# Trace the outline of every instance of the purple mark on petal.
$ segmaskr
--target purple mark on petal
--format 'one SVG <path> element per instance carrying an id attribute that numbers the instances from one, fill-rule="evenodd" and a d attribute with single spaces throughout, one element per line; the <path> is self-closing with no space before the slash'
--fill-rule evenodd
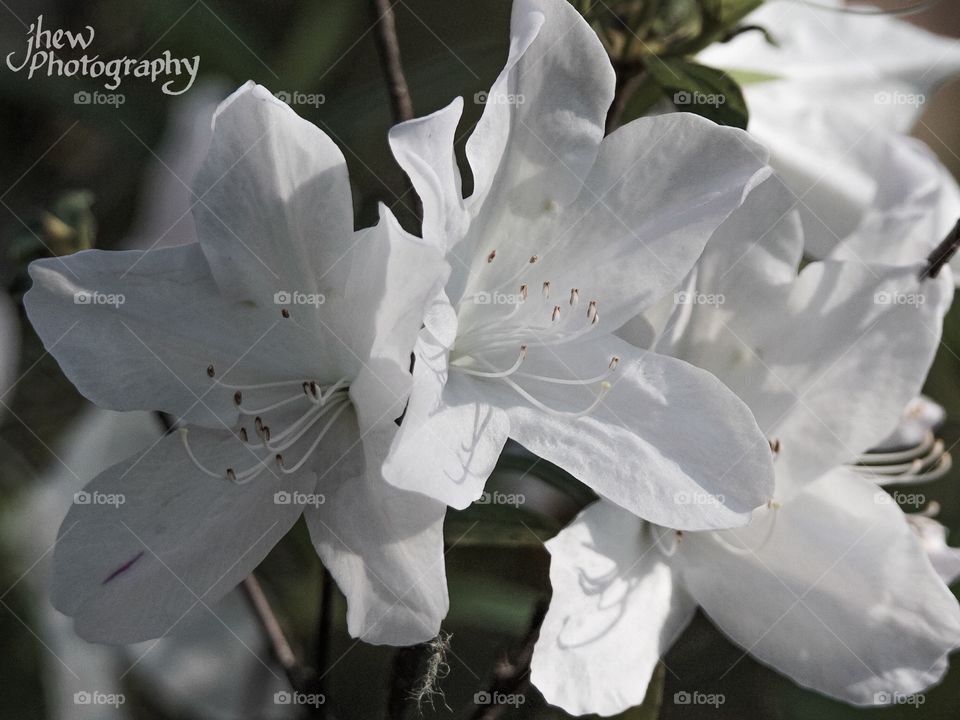
<path id="1" fill-rule="evenodd" d="M 122 565 L 109 575 L 101 584 L 105 585 L 126 571 L 144 555 L 144 551 L 142 550 L 131 559 Z"/>

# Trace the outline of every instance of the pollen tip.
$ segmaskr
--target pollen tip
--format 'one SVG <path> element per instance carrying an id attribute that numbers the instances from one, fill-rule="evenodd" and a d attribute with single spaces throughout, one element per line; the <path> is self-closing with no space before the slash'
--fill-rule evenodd
<path id="1" fill-rule="evenodd" d="M 286 308 L 282 308 L 281 310 L 281 314 L 284 319 L 289 318 L 290 316 L 289 310 Z"/>
<path id="2" fill-rule="evenodd" d="M 603 381 L 601 384 L 601 390 L 605 392 L 610 390 L 612 386 L 610 382 L 608 381 Z"/>
<path id="3" fill-rule="evenodd" d="M 188 433 L 188 428 L 186 427 L 182 427 L 178 428 L 178 430 L 179 434 L 185 439 Z"/>

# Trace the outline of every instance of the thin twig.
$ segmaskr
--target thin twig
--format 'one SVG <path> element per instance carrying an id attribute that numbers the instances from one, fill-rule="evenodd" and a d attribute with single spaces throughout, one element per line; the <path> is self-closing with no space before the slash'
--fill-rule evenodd
<path id="1" fill-rule="evenodd" d="M 379 56 L 390 94 L 394 121 L 398 123 L 414 118 L 412 102 L 402 65 L 394 11 L 389 0 L 373 0 L 373 6 L 378 18 L 376 38 Z"/>
<path id="2" fill-rule="evenodd" d="M 309 674 L 301 665 L 287 640 L 279 623 L 257 579 L 251 574 L 242 583 L 243 589 L 268 638 L 273 654 L 285 672 L 293 688 L 303 692 L 309 685 Z"/>
<path id="3" fill-rule="evenodd" d="M 950 260 L 960 247 L 960 219 L 946 237 L 930 254 L 927 259 L 927 264 L 920 274 L 920 280 L 924 280 L 937 277 L 940 271 Z"/>
<path id="4" fill-rule="evenodd" d="M 393 121 L 399 123 L 412 119 L 414 115 L 412 100 L 403 70 L 395 15 L 390 0 L 372 0 L 372 6 L 377 18 L 377 29 L 376 36 L 378 53 L 390 96 Z M 423 208 L 421 199 L 414 190 L 408 178 L 406 182 L 407 189 L 404 195 L 411 194 L 413 207 L 411 212 L 418 224 L 423 219 Z"/>
<path id="5" fill-rule="evenodd" d="M 536 605 L 527 634 L 515 656 L 513 661 L 505 659 L 496 665 L 491 683 L 485 693 L 488 699 L 493 700 L 508 695 L 524 694 L 530 687 L 529 673 L 534 647 L 539 637 L 540 629 L 547 610 L 547 602 L 541 601 Z M 478 706 L 471 720 L 498 720 L 511 705 L 500 702 L 491 702 L 487 704 Z"/>

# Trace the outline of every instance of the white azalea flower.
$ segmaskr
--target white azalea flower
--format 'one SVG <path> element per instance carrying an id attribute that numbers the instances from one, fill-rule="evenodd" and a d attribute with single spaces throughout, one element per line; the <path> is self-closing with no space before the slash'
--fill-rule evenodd
<path id="1" fill-rule="evenodd" d="M 746 33 L 706 49 L 700 56 L 703 62 L 744 74 L 744 92 L 751 113 L 749 131 L 771 150 L 771 163 L 794 193 L 804 226 L 806 254 L 822 258 L 834 251 L 840 256 L 871 262 L 908 263 L 936 247 L 960 216 L 960 191 L 951 175 L 921 141 L 905 137 L 938 84 L 960 71 L 960 47 L 954 39 L 937 36 L 893 17 L 842 13 L 803 3 L 775 1 L 765 3 L 745 21 L 765 27 L 778 39 L 779 47 L 772 46 L 758 33 Z"/>
<path id="2" fill-rule="evenodd" d="M 690 280 L 691 292 L 725 299 L 723 303 L 684 306 L 667 324 L 657 345 L 710 369 L 747 401 L 778 454 L 776 496 L 745 529 L 686 534 L 645 522 L 603 500 L 591 506 L 549 543 L 553 597 L 534 655 L 531 678 L 549 701 L 575 713 L 613 714 L 643 701 L 649 674 L 700 606 L 722 631 L 753 656 L 810 688 L 857 705 L 884 702 L 890 693 L 913 693 L 933 683 L 946 671 L 948 651 L 960 645 L 960 607 L 930 563 L 906 516 L 867 476 L 845 464 L 892 433 L 908 400 L 917 394 L 939 342 L 939 325 L 953 292 L 949 269 L 939 279 L 918 282 L 919 262 L 910 268 L 834 261 L 814 262 L 795 275 L 802 244 L 790 194 L 774 177 L 759 187 L 712 239 Z M 877 302 L 879 293 L 922 294 L 924 303 L 900 304 Z"/>
<path id="3" fill-rule="evenodd" d="M 153 409 L 169 412 L 187 425 L 138 455 L 103 472 L 86 487 L 90 498 L 123 498 L 122 502 L 76 504 L 65 519 L 54 559 L 52 602 L 75 620 L 78 633 L 89 640 L 124 643 L 166 634 L 192 611 L 200 612 L 246 577 L 302 514 L 318 552 L 347 597 L 349 632 L 371 642 L 409 644 L 434 636 L 447 605 L 442 556 L 443 505 L 385 484 L 380 469 L 410 388 L 409 358 L 421 321 L 425 299 L 443 264 L 438 253 L 403 232 L 384 208 L 378 226 L 355 233 L 346 163 L 331 139 L 260 87 L 248 82 L 216 111 L 211 148 L 193 187 L 199 243 L 148 252 L 84 252 L 31 265 L 34 286 L 25 298 L 29 316 L 45 345 L 80 391 L 99 406 L 116 410 Z"/>
<path id="4" fill-rule="evenodd" d="M 679 114 L 637 121 L 604 138 L 604 119 L 613 96 L 614 74 L 599 40 L 579 14 L 564 0 L 517 0 L 513 6 L 510 51 L 506 66 L 486 95 L 486 108 L 466 147 L 474 191 L 464 199 L 453 146 L 463 101 L 392 129 L 390 139 L 395 154 L 424 202 L 424 237 L 445 249 L 453 270 L 449 281 L 436 296 L 418 344 L 410 405 L 384 472 L 400 488 L 417 490 L 461 509 L 479 496 L 508 435 L 542 458 L 559 465 L 603 495 L 641 516 L 685 528 L 721 527 L 744 522 L 750 510 L 770 498 L 771 454 L 747 408 L 712 376 L 678 360 L 635 348 L 609 334 L 637 311 L 659 299 L 690 270 L 710 234 L 741 202 L 744 190 L 767 175 L 763 151 L 738 130 L 722 128 L 696 116 Z M 706 493 L 721 500 L 712 507 L 676 504 L 677 492 Z"/>

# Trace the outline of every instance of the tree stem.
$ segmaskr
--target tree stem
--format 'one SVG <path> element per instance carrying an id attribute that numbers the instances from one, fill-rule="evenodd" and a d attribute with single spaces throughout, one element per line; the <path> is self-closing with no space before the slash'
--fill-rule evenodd
<path id="1" fill-rule="evenodd" d="M 398 123 L 414 118 L 412 102 L 402 65 L 394 11 L 389 0 L 373 0 L 373 6 L 378 18 L 377 31 L 376 35 L 378 52 L 390 95 L 394 121 Z"/>
<path id="2" fill-rule="evenodd" d="M 927 264 L 920 274 L 920 280 L 924 280 L 937 277 L 941 269 L 949 262 L 960 246 L 960 219 L 942 242 L 931 252 L 927 259 Z"/>

